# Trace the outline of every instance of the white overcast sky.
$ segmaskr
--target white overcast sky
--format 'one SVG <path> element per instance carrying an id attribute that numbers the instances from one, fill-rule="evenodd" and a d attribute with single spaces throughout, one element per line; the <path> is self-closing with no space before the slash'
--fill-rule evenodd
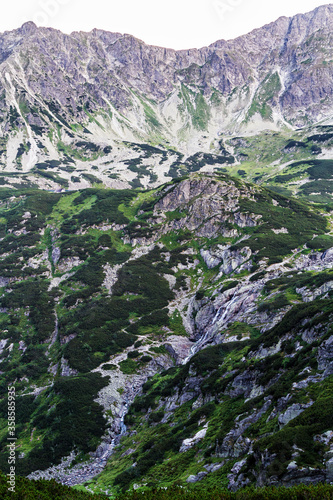
<path id="1" fill-rule="evenodd" d="M 208 45 L 219 39 L 231 39 L 277 19 L 281 16 L 289 16 L 310 11 L 320 5 L 330 3 L 323 0 L 187 0 L 7 0 L 1 7 L 0 32 L 17 28 L 27 21 L 34 21 L 37 25 L 57 28 L 67 33 L 74 31 L 90 31 L 93 27 L 115 32 L 129 33 L 151 44 L 178 49 L 184 49 Z"/>

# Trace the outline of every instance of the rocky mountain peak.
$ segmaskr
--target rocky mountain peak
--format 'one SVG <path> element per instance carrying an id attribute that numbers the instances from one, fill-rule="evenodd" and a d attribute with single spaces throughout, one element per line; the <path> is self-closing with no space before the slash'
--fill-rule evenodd
<path id="1" fill-rule="evenodd" d="M 281 17 L 276 21 L 239 38 L 229 41 L 220 40 L 208 47 L 179 51 L 148 45 L 134 36 L 95 29 L 89 33 L 77 32 L 68 35 L 50 28 L 39 28 L 33 23 L 25 23 L 20 29 L 0 35 L 0 92 L 3 97 L 0 103 L 1 139 L 0 164 L 13 172 L 18 166 L 30 171 L 36 164 L 51 161 L 62 162 L 69 149 L 77 151 L 77 144 L 96 144 L 96 151 L 112 148 L 120 141 L 164 146 L 189 156 L 202 152 L 220 154 L 220 135 L 254 134 L 268 129 L 275 131 L 303 128 L 324 120 L 331 122 L 333 102 L 332 82 L 333 70 L 333 51 L 332 46 L 333 4 L 328 4 L 306 14 L 300 14 L 291 18 Z"/>
<path id="2" fill-rule="evenodd" d="M 24 23 L 18 30 L 19 33 L 25 36 L 29 36 L 34 33 L 39 29 L 35 23 L 31 21 Z"/>

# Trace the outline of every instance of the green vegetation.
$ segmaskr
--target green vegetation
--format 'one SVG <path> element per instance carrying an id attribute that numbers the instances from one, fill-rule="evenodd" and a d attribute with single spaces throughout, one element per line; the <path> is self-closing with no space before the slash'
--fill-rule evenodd
<path id="1" fill-rule="evenodd" d="M 199 485 L 189 486 L 185 489 L 178 486 L 174 486 L 167 489 L 157 489 L 145 488 L 144 493 L 140 491 L 122 494 L 111 498 L 115 500 L 137 500 L 144 496 L 145 500 L 214 500 L 264 500 L 268 499 L 273 500 L 309 500 L 330 500 L 333 496 L 333 491 L 332 486 L 319 484 L 307 486 L 303 485 L 295 486 L 291 488 L 277 487 L 255 489 L 249 488 L 234 493 L 217 486 L 205 486 Z M 11 499 L 18 500 L 24 498 L 32 498 L 40 500 L 82 500 L 95 498 L 102 499 L 110 498 L 101 493 L 93 495 L 79 490 L 79 487 L 71 488 L 61 485 L 53 480 L 49 481 L 44 480 L 30 481 L 21 477 L 16 477 L 16 482 L 15 493 L 8 491 L 8 486 L 7 479 L 4 475 L 0 475 L 0 495 L 4 500 Z"/>
<path id="2" fill-rule="evenodd" d="M 205 99 L 202 93 L 198 93 L 196 94 L 186 86 L 187 85 L 182 84 L 181 91 L 179 95 L 180 99 L 182 100 L 182 104 L 179 109 L 182 113 L 186 112 L 190 115 L 194 128 L 202 131 L 206 130 L 211 116 L 210 108 Z"/>
<path id="3" fill-rule="evenodd" d="M 177 179 L 154 191 L 112 190 L 94 188 L 71 193 L 54 193 L 32 190 L 0 190 L 0 274 L 2 281 L 0 303 L 0 340 L 5 342 L 0 367 L 0 412 L 6 414 L 7 386 L 17 381 L 17 443 L 24 456 L 17 461 L 20 475 L 57 463 L 75 449 L 78 461 L 85 460 L 97 448 L 108 427 L 101 406 L 95 402 L 98 394 L 120 370 L 130 382 L 155 370 L 129 408 L 125 420 L 128 431 L 121 439 L 104 471 L 85 486 L 96 492 L 108 490 L 115 496 L 138 484 L 137 495 L 164 494 L 153 489 L 162 486 L 171 495 L 176 485 L 182 486 L 184 495 L 204 495 L 218 487 L 226 488 L 234 464 L 244 458 L 243 475 L 253 485 L 262 465 L 260 453 L 269 450 L 268 477 L 282 477 L 290 461 L 290 451 L 297 447 L 296 465 L 321 469 L 327 449 L 313 437 L 332 428 L 331 415 L 331 376 L 304 384 L 308 377 L 326 372 L 325 358 L 319 358 L 331 333 L 333 295 L 330 290 L 333 274 L 330 269 L 307 272 L 294 267 L 295 260 L 331 248 L 333 240 L 329 232 L 330 212 L 316 207 L 220 173 L 212 177 L 196 173 L 191 175 L 191 200 L 186 203 L 175 195 L 182 181 Z M 179 352 L 189 340 L 178 339 L 179 349 L 171 336 L 187 336 L 190 322 L 198 339 L 212 322 L 219 308 L 219 296 L 235 298 L 245 286 L 252 288 L 254 310 L 283 318 L 266 330 L 260 322 L 230 317 L 215 333 L 214 344 L 195 353 L 185 365 L 179 362 Z M 226 445 L 239 422 L 243 426 L 243 437 L 250 441 L 255 453 L 234 456 Z M 313 403 L 287 425 L 280 427 L 275 407 Z M 220 144 L 223 156 L 198 154 L 188 158 L 186 168 L 198 171 L 205 162 L 222 164 L 228 156 Z M 0 467 L 6 473 L 6 421 L 0 418 Z M 204 262 L 202 249 L 217 253 L 223 248 L 223 263 L 211 268 Z M 186 479 L 216 465 L 222 466 L 204 476 L 196 487 L 189 486 Z M 146 157 L 158 154 L 158 148 L 148 145 L 132 145 Z M 192 447 L 180 453 L 183 441 L 193 437 L 200 431 L 205 431 Z M 38 164 L 38 171 L 52 171 L 59 164 Z M 233 262 L 240 257 L 248 260 L 225 271 L 229 260 Z M 282 147 L 307 149 L 284 138 Z M 315 295 L 310 302 L 303 302 L 304 289 Z M 266 268 L 271 264 L 284 261 L 280 271 Z M 110 372 L 105 378 L 93 370 L 99 367 Z M 319 182 L 323 173 L 310 172 L 315 182 Z M 125 398 L 126 388 L 122 383 L 117 396 Z M 112 425 L 113 409 L 105 409 Z M 328 176 L 329 165 L 319 165 Z M 224 204 L 217 198 L 222 188 Z M 205 186 L 202 201 L 199 186 Z M 283 406 L 287 393 L 291 399 Z M 278 439 L 284 443 L 279 452 Z M 318 168 L 318 163 L 305 168 Z M 251 248 L 251 256 L 243 247 Z"/>
<path id="4" fill-rule="evenodd" d="M 262 257 L 268 257 L 271 264 L 282 261 L 283 256 L 290 254 L 293 249 L 300 248 L 315 236 L 313 235 L 323 235 L 327 230 L 327 225 L 323 217 L 313 211 L 307 206 L 301 203 L 278 194 L 263 190 L 255 195 L 256 200 L 255 204 L 245 199 L 240 202 L 241 210 L 253 214 L 260 215 L 261 219 L 259 225 L 254 230 L 250 229 L 249 233 L 251 236 L 247 243 L 253 252 L 256 252 L 255 261 L 259 261 Z M 282 234 L 277 234 L 273 231 L 282 231 Z M 241 248 L 239 244 L 234 248 Z"/>
<path id="5" fill-rule="evenodd" d="M 30 396 L 22 396 L 16 399 L 16 418 L 18 442 L 26 450 L 25 457 L 18 461 L 16 469 L 18 474 L 25 475 L 34 470 L 45 469 L 54 463 L 59 463 L 62 457 L 66 456 L 75 448 L 84 455 L 96 449 L 101 437 L 105 433 L 106 426 L 101 407 L 93 401 L 97 394 L 108 382 L 107 378 L 102 378 L 100 374 L 90 373 L 90 374 L 74 377 L 62 377 L 56 381 L 52 390 L 48 389 L 35 399 Z M 7 436 L 3 435 L 0 445 L 2 449 L 0 464 L 0 469 L 4 472 L 8 472 L 8 463 Z M 29 439 L 33 428 L 38 436 L 38 440 L 32 448 Z M 1 413 L 5 415 L 7 402 L 6 398 L 1 401 Z"/>
<path id="6" fill-rule="evenodd" d="M 81 492 L 62 485 L 53 480 L 49 481 L 45 480 L 31 481 L 18 475 L 15 480 L 15 491 L 9 491 L 10 484 L 8 484 L 6 475 L 0 474 L 0 497 L 4 500 L 38 499 L 39 500 L 88 500 L 94 498 L 98 500 L 108 498 L 104 495 L 95 495 L 85 492 Z"/>
<path id="7" fill-rule="evenodd" d="M 305 344 L 303 349 L 292 358 L 285 359 L 284 351 L 259 361 L 247 356 L 261 345 L 270 346 L 287 333 L 294 332 L 293 338 L 297 338 L 297 331 L 302 328 L 310 328 L 317 325 L 324 331 L 332 310 L 331 302 L 320 301 L 316 303 L 296 305 L 276 327 L 261 336 L 259 332 L 240 324 L 230 325 L 230 335 L 250 335 L 250 340 L 241 343 L 237 342 L 209 347 L 199 352 L 184 366 L 174 367 L 147 381 L 143 387 L 143 395 L 136 398 L 125 419 L 129 429 L 137 429 L 133 459 L 138 462 L 135 468 L 130 467 L 117 474 L 112 468 L 129 444 L 125 439 L 110 464 L 110 468 L 104 472 L 97 484 L 113 484 L 125 489 L 134 482 L 139 484 L 143 481 L 153 482 L 157 474 L 162 478 L 158 485 L 169 487 L 175 482 L 185 485 L 186 478 L 202 469 L 200 457 L 209 462 L 217 458 L 215 446 L 220 446 L 228 433 L 234 427 L 237 415 L 255 415 L 254 407 L 260 409 L 267 397 L 272 398 L 270 409 L 266 409 L 262 419 L 253 417 L 253 422 L 246 432 L 246 436 L 256 440 L 256 449 L 263 451 L 267 446 L 272 454 L 281 448 L 281 442 L 287 443 L 290 450 L 294 444 L 303 450 L 297 464 L 320 468 L 318 453 L 322 448 L 314 442 L 313 436 L 331 428 L 330 399 L 332 377 L 328 378 L 324 385 L 314 384 L 310 386 L 309 397 L 316 402 L 300 416 L 278 433 L 276 421 L 268 419 L 278 399 L 292 390 L 292 383 L 303 378 L 300 374 L 307 366 L 311 370 L 316 367 L 316 348 Z M 173 428 L 159 422 L 165 413 L 167 398 L 183 391 L 188 391 L 187 384 L 189 373 L 193 376 L 200 374 L 197 387 L 193 392 L 193 399 L 175 409 L 172 414 Z M 247 402 L 241 394 L 233 393 L 237 379 L 251 369 L 259 383 L 268 388 L 261 396 Z M 179 449 L 183 440 L 195 434 L 205 420 L 209 423 L 207 436 L 187 453 L 179 454 Z M 275 475 L 279 467 L 279 474 L 283 474 L 290 460 L 289 455 L 279 451 L 277 462 L 273 462 L 268 474 Z M 197 407 L 193 404 L 199 392 L 212 401 Z M 214 479 L 214 474 L 202 480 L 202 487 L 207 489 Z M 218 480 L 226 481 L 230 468 L 222 469 Z M 289 354 L 294 351 L 294 344 L 285 343 L 282 348 Z M 279 379 L 273 384 L 269 384 L 278 375 Z M 301 393 L 292 401 L 300 401 Z M 117 470 L 122 466 L 119 462 Z M 319 417 L 321 411 L 323 418 Z"/>
<path id="8" fill-rule="evenodd" d="M 268 105 L 273 98 L 277 96 L 281 89 L 281 82 L 278 73 L 274 73 L 266 76 L 256 93 L 254 99 L 250 108 L 247 115 L 247 120 L 248 120 L 257 113 L 260 113 L 262 117 L 266 120 L 272 120 L 272 108 Z"/>
<path id="9" fill-rule="evenodd" d="M 146 490 L 143 497 L 148 500 L 176 500 L 180 499 L 185 500 L 261 500 L 293 500 L 297 497 L 297 500 L 318 500 L 325 499 L 330 500 L 333 496 L 332 487 L 328 485 L 307 486 L 303 485 L 287 488 L 282 487 L 278 488 L 273 487 L 269 488 L 262 488 L 258 489 L 250 488 L 233 493 L 226 490 L 222 490 L 217 486 L 200 486 L 184 489 L 177 486 L 165 490 L 157 489 L 152 491 Z M 136 500 L 141 498 L 142 494 L 138 492 L 118 496 L 116 500 Z"/>

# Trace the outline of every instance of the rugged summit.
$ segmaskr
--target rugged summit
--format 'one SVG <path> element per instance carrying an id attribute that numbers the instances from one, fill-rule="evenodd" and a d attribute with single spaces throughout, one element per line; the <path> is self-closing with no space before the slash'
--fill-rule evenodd
<path id="1" fill-rule="evenodd" d="M 53 29 L 38 28 L 32 23 L 27 23 L 17 30 L 0 35 L 0 109 L 3 164 L 15 163 L 16 155 L 25 157 L 25 169 L 29 170 L 40 158 L 58 159 L 66 147 L 84 138 L 90 142 L 112 144 L 112 139 L 163 143 L 187 151 L 209 150 L 212 141 L 218 133 L 288 127 L 302 127 L 321 120 L 330 120 L 332 104 L 332 41 L 333 5 L 324 5 L 307 14 L 284 18 L 246 35 L 230 41 L 221 40 L 205 48 L 180 51 L 150 46 L 132 36 L 95 30 L 89 33 L 77 32 L 67 35 Z"/>

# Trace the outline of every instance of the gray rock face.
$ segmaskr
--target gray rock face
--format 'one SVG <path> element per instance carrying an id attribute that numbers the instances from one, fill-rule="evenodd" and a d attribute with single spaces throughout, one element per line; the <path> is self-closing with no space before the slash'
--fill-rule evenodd
<path id="1" fill-rule="evenodd" d="M 310 302 L 314 300 L 318 297 L 323 295 L 327 293 L 333 289 L 333 281 L 326 283 L 317 289 L 312 291 L 311 291 L 306 288 L 296 289 L 296 292 L 301 294 L 304 302 Z"/>
<path id="2" fill-rule="evenodd" d="M 233 491 L 235 491 L 240 488 L 246 486 L 249 482 L 248 478 L 244 480 L 244 476 L 243 474 L 239 474 L 242 468 L 246 463 L 246 459 L 243 459 L 235 464 L 231 470 L 231 474 L 228 475 L 229 484 L 229 488 Z"/>
<path id="3" fill-rule="evenodd" d="M 326 377 L 333 373 L 333 336 L 332 336 L 320 346 L 318 350 L 318 369 L 320 370 L 324 370 L 324 376 Z"/>
<path id="4" fill-rule="evenodd" d="M 256 381 L 256 372 L 245 372 L 234 378 L 230 392 L 230 396 L 234 398 L 243 395 L 246 399 L 250 395 L 254 385 Z"/>
<path id="5" fill-rule="evenodd" d="M 4 124 L 3 133 L 10 133 L 14 127 L 26 131 L 30 144 L 26 165 L 30 170 L 41 154 L 37 145 L 39 132 L 46 135 L 55 122 L 62 127 L 63 139 L 74 142 L 71 124 L 78 123 L 95 131 L 108 131 L 109 137 L 134 140 L 147 138 L 156 132 L 156 126 L 165 138 L 184 146 L 191 135 L 204 136 L 203 131 L 217 132 L 251 127 L 251 121 L 262 121 L 262 128 L 282 126 L 285 121 L 299 127 L 331 116 L 333 97 L 331 78 L 333 5 L 324 5 L 307 14 L 284 18 L 231 41 L 220 40 L 205 48 L 178 51 L 148 45 L 132 36 L 95 29 L 89 33 L 75 32 L 69 35 L 47 28 L 38 28 L 32 23 L 26 23 L 20 29 L 0 34 L 0 89 L 4 96 L 0 104 L 0 117 Z M 258 107 L 264 104 L 271 112 L 266 116 L 243 111 L 251 108 L 252 103 Z M 195 94 L 194 102 L 188 107 L 189 86 Z M 196 112 L 204 109 L 205 120 L 198 122 Z M 98 123 L 89 122 L 89 115 L 99 115 Z M 211 97 L 217 93 L 216 103 Z M 120 114 L 129 120 L 126 124 Z"/>
<path id="6" fill-rule="evenodd" d="M 179 451 L 180 451 L 180 453 L 188 451 L 190 449 L 201 440 L 206 436 L 208 424 L 207 426 L 203 429 L 199 431 L 191 438 L 186 439 L 183 441 Z"/>
<path id="7" fill-rule="evenodd" d="M 67 377 L 78 374 L 77 370 L 75 370 L 71 368 L 70 367 L 67 360 L 63 358 L 61 360 L 61 376 L 66 377 Z"/>
<path id="8" fill-rule="evenodd" d="M 2 354 L 8 342 L 8 339 L 2 339 L 4 340 L 0 340 L 0 355 Z"/>
<path id="9" fill-rule="evenodd" d="M 221 181 L 213 183 L 207 178 L 198 179 L 194 178 L 190 178 L 183 181 L 171 190 L 167 191 L 165 195 L 154 207 L 154 216 L 158 217 L 168 212 L 178 210 L 184 214 L 183 218 L 168 223 L 164 228 L 164 233 L 173 230 L 187 229 L 193 231 L 199 236 L 210 238 L 215 236 L 218 233 L 223 235 L 229 231 L 227 223 L 234 222 L 232 213 L 239 210 L 239 196 L 251 196 L 252 192 L 251 188 L 245 188 L 237 189 L 233 183 L 226 181 Z M 244 220 L 248 220 L 250 225 L 255 225 L 255 223 L 250 217 L 243 214 Z M 221 260 L 221 256 L 217 254 L 215 260 Z"/>
<path id="10" fill-rule="evenodd" d="M 251 445 L 251 440 L 242 436 L 246 429 L 259 420 L 261 416 L 265 413 L 271 404 L 271 400 L 267 400 L 262 409 L 258 411 L 255 408 L 251 415 L 235 422 L 235 426 L 227 435 L 224 439 L 221 445 L 217 446 L 217 453 L 220 458 L 237 458 L 244 455 L 249 452 Z"/>
<path id="11" fill-rule="evenodd" d="M 327 461 L 326 465 L 327 475 L 327 479 L 326 477 L 327 482 L 332 483 L 333 481 L 333 458 L 331 458 L 331 459 Z"/>
<path id="12" fill-rule="evenodd" d="M 59 260 L 61 255 L 61 251 L 60 248 L 56 247 L 54 247 L 52 251 L 52 260 L 55 266 L 57 264 Z"/>
<path id="13" fill-rule="evenodd" d="M 191 475 L 187 478 L 186 482 L 189 483 L 195 483 L 203 479 L 208 473 L 208 472 L 203 471 L 201 472 L 200 472 L 196 475 Z"/>
<path id="14" fill-rule="evenodd" d="M 249 260 L 252 254 L 250 248 L 245 247 L 241 250 L 231 251 L 230 252 L 229 247 L 224 247 L 220 245 L 212 252 L 207 250 L 201 250 L 201 254 L 208 268 L 211 269 L 221 264 L 220 269 L 221 275 L 226 274 L 230 274 L 243 264 Z"/>
<path id="15" fill-rule="evenodd" d="M 279 415 L 278 420 L 280 427 L 284 426 L 301 414 L 306 408 L 310 407 L 313 403 L 309 403 L 311 404 L 304 404 L 306 405 L 298 404 L 294 404 L 287 409 L 283 414 Z"/>
<path id="16" fill-rule="evenodd" d="M 316 469 L 312 470 L 306 466 L 305 468 L 290 471 L 282 477 L 282 484 L 287 487 L 291 487 L 300 484 L 309 485 L 321 483 L 326 481 L 326 475 L 325 470 Z M 272 479 L 270 483 L 272 485 L 277 485 L 279 481 Z"/>

